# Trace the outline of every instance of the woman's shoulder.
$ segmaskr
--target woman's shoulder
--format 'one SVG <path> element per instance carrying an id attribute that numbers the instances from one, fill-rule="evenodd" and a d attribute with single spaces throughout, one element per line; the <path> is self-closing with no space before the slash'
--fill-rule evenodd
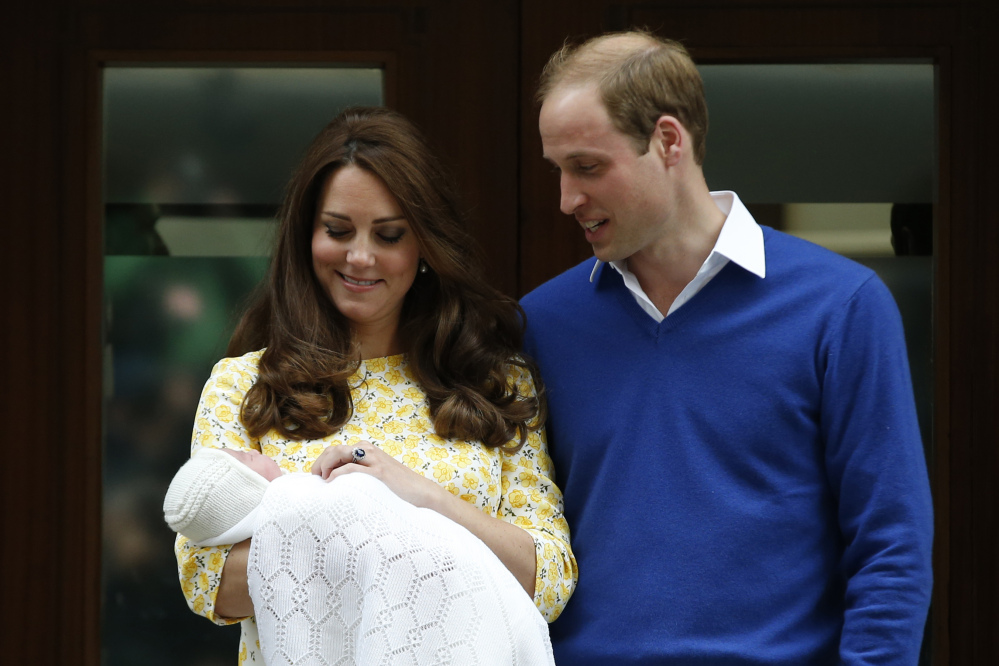
<path id="1" fill-rule="evenodd" d="M 521 388 L 521 393 L 525 393 L 524 389 L 529 387 L 528 393 L 534 393 L 534 379 L 530 364 L 524 357 L 518 354 L 508 359 L 504 367 L 508 382 L 517 385 Z"/>
<path id="2" fill-rule="evenodd" d="M 237 357 L 227 357 L 222 359 L 216 363 L 212 371 L 212 375 L 216 376 L 228 373 L 250 373 L 255 377 L 258 373 L 260 359 L 266 349 L 262 349 L 246 353 Z"/>

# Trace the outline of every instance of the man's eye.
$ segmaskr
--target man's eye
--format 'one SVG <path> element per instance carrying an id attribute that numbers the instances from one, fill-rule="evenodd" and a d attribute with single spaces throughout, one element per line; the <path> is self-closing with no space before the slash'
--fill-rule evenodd
<path id="1" fill-rule="evenodd" d="M 587 173 L 592 171 L 596 168 L 596 164 L 581 164 L 577 166 L 577 170 L 583 173 Z"/>

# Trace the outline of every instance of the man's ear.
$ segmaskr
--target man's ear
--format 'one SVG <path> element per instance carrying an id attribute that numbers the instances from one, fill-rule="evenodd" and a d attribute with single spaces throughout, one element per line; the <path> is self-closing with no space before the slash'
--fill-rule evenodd
<path id="1" fill-rule="evenodd" d="M 682 153 L 687 150 L 688 137 L 684 133 L 682 125 L 673 115 L 662 115 L 656 122 L 652 136 L 652 148 L 656 150 L 667 167 L 674 166 L 679 163 Z"/>

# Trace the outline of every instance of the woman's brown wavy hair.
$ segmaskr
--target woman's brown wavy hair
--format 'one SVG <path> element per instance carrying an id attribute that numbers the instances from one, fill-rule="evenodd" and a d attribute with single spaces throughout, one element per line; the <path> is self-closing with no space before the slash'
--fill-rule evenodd
<path id="1" fill-rule="evenodd" d="M 438 436 L 479 441 L 497 447 L 517 439 L 521 447 L 529 431 L 539 429 L 545 420 L 543 388 L 532 362 L 521 354 L 524 314 L 518 303 L 486 284 L 473 242 L 464 229 L 464 220 L 451 179 L 419 131 L 399 113 L 383 108 L 351 108 L 338 115 L 313 141 L 289 183 L 279 215 L 280 227 L 270 269 L 229 342 L 228 357 L 267 347 L 260 360 L 258 379 L 244 398 L 240 416 L 250 436 L 258 437 L 273 429 L 285 437 L 298 440 L 322 438 L 338 430 L 351 417 L 353 409 L 348 378 L 359 368 L 360 354 L 353 342 L 350 325 L 332 302 L 314 274 L 311 251 L 316 206 L 324 184 L 339 169 L 350 164 L 380 177 L 396 198 L 418 242 L 421 256 L 431 270 L 418 274 L 404 301 L 399 328 L 411 370 L 426 396 Z M 536 385 L 537 396 L 523 395 L 508 377 L 513 365 L 528 369 Z"/>

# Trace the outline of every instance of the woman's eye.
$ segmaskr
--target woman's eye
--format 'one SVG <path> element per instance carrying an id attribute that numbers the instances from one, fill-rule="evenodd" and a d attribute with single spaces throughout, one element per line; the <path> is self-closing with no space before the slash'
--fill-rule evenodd
<path id="1" fill-rule="evenodd" d="M 327 225 L 326 230 L 327 235 L 332 238 L 337 239 L 343 238 L 349 234 L 348 230 L 341 229 L 332 227 Z"/>
<path id="2" fill-rule="evenodd" d="M 394 244 L 400 241 L 404 234 L 402 232 L 397 234 L 379 234 L 379 236 L 383 242 L 390 244 Z"/>

